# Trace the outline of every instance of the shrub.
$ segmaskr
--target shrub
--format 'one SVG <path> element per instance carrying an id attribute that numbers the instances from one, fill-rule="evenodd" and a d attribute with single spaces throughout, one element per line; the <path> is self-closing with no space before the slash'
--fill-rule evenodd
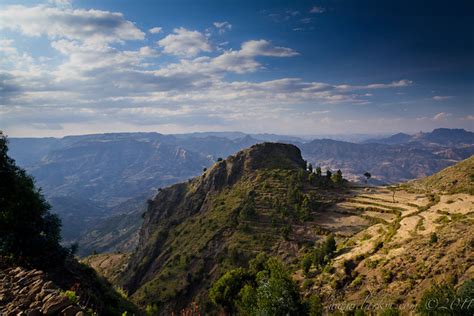
<path id="1" fill-rule="evenodd" d="M 311 279 L 307 279 L 303 281 L 302 285 L 303 289 L 307 290 L 307 289 L 311 288 L 311 287 L 314 283 Z"/>
<path id="2" fill-rule="evenodd" d="M 312 264 L 312 258 L 311 254 L 305 254 L 303 258 L 301 264 L 303 271 L 304 275 L 306 275 L 308 274 Z"/>
<path id="3" fill-rule="evenodd" d="M 438 241 L 438 237 L 436 233 L 434 231 L 432 234 L 431 232 L 430 239 L 430 243 L 432 244 L 437 242 Z"/>
<path id="4" fill-rule="evenodd" d="M 308 316 L 318 316 L 323 315 L 323 306 L 319 297 L 315 295 L 312 295 L 306 302 L 308 314 Z"/>
<path id="5" fill-rule="evenodd" d="M 78 303 L 79 301 L 79 299 L 75 291 L 69 290 L 66 291 L 62 294 L 69 299 L 72 303 Z"/>
<path id="6" fill-rule="evenodd" d="M 227 272 L 213 284 L 209 292 L 209 298 L 216 304 L 222 306 L 226 310 L 232 313 L 236 310 L 235 300 L 241 289 L 247 284 L 251 281 L 251 275 L 246 271 L 242 268 L 238 268 Z"/>
<path id="7" fill-rule="evenodd" d="M 159 311 L 159 310 L 156 304 L 148 304 L 145 309 L 145 312 L 147 316 L 153 316 L 158 315 Z"/>
<path id="8" fill-rule="evenodd" d="M 388 308 L 382 311 L 381 310 L 380 316 L 399 316 L 400 314 L 399 310 L 394 308 Z"/>
<path id="9" fill-rule="evenodd" d="M 431 288 L 425 291 L 417 307 L 417 312 L 422 315 L 462 315 L 459 313 L 455 313 L 454 310 L 449 310 L 449 302 L 454 302 L 456 299 L 456 294 L 452 285 L 448 284 L 439 285 L 435 283 Z M 448 305 L 445 303 L 448 302 Z"/>
<path id="10" fill-rule="evenodd" d="M 245 270 L 241 268 L 230 271 L 226 273 L 212 285 L 209 295 L 210 299 L 215 303 L 221 306 L 231 314 L 235 314 L 238 310 L 241 314 L 248 315 L 300 315 L 305 311 L 296 284 L 284 267 L 276 258 L 268 258 L 265 262 L 266 255 L 259 255 L 256 259 L 251 261 L 249 270 Z"/>
<path id="11" fill-rule="evenodd" d="M 385 283 L 389 283 L 393 280 L 394 276 L 394 272 L 390 270 L 383 270 L 382 273 L 382 278 Z"/>

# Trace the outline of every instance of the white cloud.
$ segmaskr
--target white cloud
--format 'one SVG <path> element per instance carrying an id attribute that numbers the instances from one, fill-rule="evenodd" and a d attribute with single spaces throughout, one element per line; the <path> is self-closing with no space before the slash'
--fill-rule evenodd
<path id="1" fill-rule="evenodd" d="M 48 4 L 49 3 L 55 6 L 66 8 L 70 8 L 72 5 L 72 0 L 48 0 Z"/>
<path id="2" fill-rule="evenodd" d="M 212 50 L 211 46 L 208 41 L 207 37 L 201 33 L 197 31 L 191 31 L 182 27 L 174 29 L 174 34 L 167 35 L 166 37 L 158 41 L 158 45 L 162 47 L 165 53 L 179 56 L 188 57 L 193 57 L 197 55 L 202 52 L 211 52 Z"/>
<path id="3" fill-rule="evenodd" d="M 270 42 L 266 40 L 252 40 L 243 43 L 239 52 L 240 55 L 245 56 L 253 57 L 254 56 L 260 56 L 283 57 L 290 57 L 294 56 L 299 55 L 299 53 L 290 48 L 276 46 L 272 46 Z"/>
<path id="4" fill-rule="evenodd" d="M 409 86 L 413 84 L 413 81 L 405 79 L 400 80 L 391 82 L 387 84 L 383 83 L 377 83 L 365 85 L 340 85 L 336 86 L 337 89 L 344 90 L 357 90 L 372 89 L 376 89 L 397 88 L 401 88 Z"/>
<path id="5" fill-rule="evenodd" d="M 154 28 L 150 28 L 149 31 L 148 29 L 149 33 L 154 34 L 158 34 L 162 31 L 162 27 L 152 27 Z"/>
<path id="6" fill-rule="evenodd" d="M 432 120 L 435 121 L 441 121 L 446 119 L 451 116 L 453 115 L 450 113 L 440 112 L 433 116 Z"/>
<path id="7" fill-rule="evenodd" d="M 41 5 L 30 7 L 18 5 L 3 7 L 0 13 L 0 29 L 9 29 L 15 31 L 19 31 L 24 35 L 37 37 L 44 35 L 54 39 L 61 38 L 65 38 L 73 40 L 80 40 L 88 43 L 121 42 L 128 40 L 140 40 L 144 38 L 144 33 L 140 30 L 131 22 L 125 19 L 122 13 L 97 10 L 72 9 L 63 7 L 52 7 Z"/>
<path id="8" fill-rule="evenodd" d="M 454 97 L 452 96 L 433 96 L 432 99 L 436 101 L 441 101 L 451 99 Z"/>
<path id="9" fill-rule="evenodd" d="M 8 29 L 30 36 L 34 34 L 46 35 L 54 53 L 49 56 L 33 57 L 22 51 L 12 40 L 4 39 L 0 43 L 0 126 L 10 129 L 46 129 L 82 133 L 94 126 L 101 132 L 106 128 L 145 130 L 150 126 L 169 126 L 192 129 L 196 126 L 207 128 L 222 129 L 236 128 L 241 129 L 252 128 L 257 125 L 264 130 L 278 124 L 300 128 L 314 126 L 315 117 L 328 113 L 326 106 L 367 104 L 368 92 L 358 90 L 398 88 L 409 86 L 412 82 L 406 79 L 389 83 L 370 83 L 366 85 L 343 85 L 305 80 L 298 78 L 278 78 L 271 80 L 253 82 L 243 78 L 230 80 L 228 74 L 232 73 L 245 74 L 263 69 L 260 58 L 289 58 L 299 54 L 289 47 L 276 46 L 264 39 L 243 42 L 239 49 L 218 51 L 217 55 L 197 56 L 204 52 L 212 52 L 212 46 L 201 32 L 179 28 L 159 42 L 164 52 L 184 57 L 177 61 L 163 64 L 157 51 L 148 45 L 132 49 L 124 45 L 112 45 L 118 42 L 136 39 L 145 36 L 122 31 L 132 25 L 132 29 L 140 31 L 119 13 L 107 13 L 103 11 L 62 9 L 36 6 L 39 16 L 32 17 L 32 26 L 19 21 Z M 59 14 L 56 22 L 52 23 L 52 30 L 48 30 L 48 24 L 52 18 L 50 11 Z M 70 16 L 85 15 L 80 23 Z M 100 23 L 92 12 L 100 12 Z"/>
<path id="10" fill-rule="evenodd" d="M 326 12 L 326 9 L 320 6 L 313 6 L 310 11 L 310 13 L 316 13 L 318 14 Z"/>
<path id="11" fill-rule="evenodd" d="M 222 34 L 226 32 L 227 31 L 232 29 L 232 25 L 228 22 L 226 21 L 222 21 L 224 22 L 214 22 L 213 24 L 218 30 L 219 34 Z"/>

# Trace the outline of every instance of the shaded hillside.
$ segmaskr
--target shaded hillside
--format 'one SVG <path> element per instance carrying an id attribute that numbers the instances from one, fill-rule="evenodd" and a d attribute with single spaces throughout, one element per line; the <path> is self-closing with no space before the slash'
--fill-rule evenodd
<path id="1" fill-rule="evenodd" d="M 298 148 L 291 145 L 272 143 L 264 143 L 251 147 L 217 163 L 198 178 L 163 189 L 150 204 L 144 219 L 137 250 L 133 253 L 122 281 L 132 298 L 141 304 L 148 303 L 158 304 L 161 311 L 168 312 L 186 307 L 193 299 L 203 304 L 208 302 L 206 288 L 227 269 L 243 265 L 261 251 L 277 255 L 286 260 L 293 259 L 304 244 L 315 240 L 315 233 L 321 236 L 327 234 L 313 223 L 313 212 L 332 202 L 333 182 L 325 177 L 311 176 Z"/>
<path id="2" fill-rule="evenodd" d="M 405 144 L 412 142 L 418 142 L 427 145 L 432 145 L 434 144 L 444 146 L 472 145 L 474 142 L 474 133 L 461 129 L 438 128 L 433 130 L 432 132 L 425 133 L 421 132 L 413 135 L 409 135 L 404 133 L 398 133 L 387 138 L 373 139 L 366 140 L 364 143 L 375 143 L 396 145 Z"/>
<path id="3" fill-rule="evenodd" d="M 319 165 L 324 168 L 337 169 L 341 169 L 346 176 L 352 180 L 361 180 L 364 173 L 368 171 L 372 174 L 373 178 L 381 183 L 392 183 L 405 181 L 430 175 L 452 164 L 457 160 L 466 158 L 474 153 L 474 146 L 460 149 L 452 148 L 449 154 L 443 146 L 435 149 L 431 148 L 427 148 L 419 145 L 400 145 L 394 146 L 382 144 L 358 144 L 325 139 L 323 140 L 316 140 L 302 144 L 298 144 L 302 151 L 304 157 L 315 166 Z"/>
<path id="4" fill-rule="evenodd" d="M 78 142 L 59 151 L 53 151 L 43 158 L 41 165 L 31 168 L 30 172 L 37 178 L 38 184 L 51 196 L 69 196 L 86 197 L 92 201 L 107 202 L 106 206 L 114 206 L 131 197 L 145 193 L 143 187 L 149 191 L 173 183 L 180 179 L 186 178 L 198 172 L 209 163 L 207 158 L 179 147 L 148 139 L 114 139 L 104 138 Z"/>
<path id="5" fill-rule="evenodd" d="M 95 253 L 106 253 L 118 251 L 123 252 L 132 252 L 138 244 L 138 235 L 142 222 L 142 217 L 145 207 L 139 207 L 130 213 L 128 213 L 108 216 L 93 223 L 81 234 L 77 240 L 79 247 L 77 254 L 82 257 Z M 137 203 L 138 207 L 143 204 Z"/>
<path id="6" fill-rule="evenodd" d="M 78 241 L 83 249 L 80 254 L 89 254 L 92 248 L 115 250 L 120 248 L 115 247 L 117 238 L 110 238 L 110 222 L 129 222 L 130 216 L 123 215 L 129 219 L 114 218 L 109 220 L 108 216 L 132 213 L 137 206 L 133 204 L 153 196 L 158 188 L 182 181 L 198 174 L 220 156 L 225 156 L 257 142 L 249 137 L 232 141 L 226 138 L 208 137 L 199 139 L 187 137 L 182 139 L 177 137 L 155 133 L 116 133 L 65 137 L 61 139 L 50 138 L 38 139 L 12 139 L 13 154 L 34 176 L 37 182 L 51 202 L 53 211 L 63 219 L 63 236 L 66 243 Z M 98 241 L 93 245 L 90 241 L 91 234 L 102 241 L 108 240 L 109 245 Z M 129 229 L 135 228 L 141 221 L 136 221 Z M 105 221 L 98 226 L 94 225 L 97 221 Z"/>
<path id="7" fill-rule="evenodd" d="M 452 194 L 459 193 L 466 193 L 474 195 L 474 156 L 472 156 L 465 160 L 447 168 L 433 175 L 410 183 L 413 187 L 427 191 L 438 191 Z"/>

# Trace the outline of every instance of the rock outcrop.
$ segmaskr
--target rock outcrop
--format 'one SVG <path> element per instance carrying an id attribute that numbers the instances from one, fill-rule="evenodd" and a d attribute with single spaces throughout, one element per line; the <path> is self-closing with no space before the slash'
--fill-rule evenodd
<path id="1" fill-rule="evenodd" d="M 61 289 L 55 286 L 52 281 L 48 281 L 43 271 L 18 267 L 8 267 L 4 266 L 0 268 L 0 315 L 25 315 L 29 316 L 50 315 L 78 316 L 85 315 L 85 311 L 77 303 L 70 300 Z"/>

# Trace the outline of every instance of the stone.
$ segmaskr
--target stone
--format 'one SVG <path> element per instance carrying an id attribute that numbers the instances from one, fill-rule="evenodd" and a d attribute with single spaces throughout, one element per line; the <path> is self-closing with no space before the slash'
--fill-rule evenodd
<path id="1" fill-rule="evenodd" d="M 65 316 L 73 316 L 78 315 L 76 314 L 82 310 L 78 307 L 72 305 L 67 307 L 60 312 L 60 315 Z"/>
<path id="2" fill-rule="evenodd" d="M 26 316 L 41 316 L 42 314 L 39 308 L 35 308 L 33 309 L 32 309 L 26 312 Z"/>
<path id="3" fill-rule="evenodd" d="M 43 288 L 44 289 L 55 289 L 55 287 L 52 281 L 48 281 L 44 283 Z"/>
<path id="4" fill-rule="evenodd" d="M 45 302 L 42 308 L 42 312 L 47 315 L 52 315 L 56 314 L 63 309 L 68 306 L 72 304 L 71 303 L 66 297 L 62 296 L 54 296 Z"/>
<path id="5" fill-rule="evenodd" d="M 81 311 L 75 314 L 77 315 L 74 316 L 87 316 L 87 314 L 83 311 Z"/>

